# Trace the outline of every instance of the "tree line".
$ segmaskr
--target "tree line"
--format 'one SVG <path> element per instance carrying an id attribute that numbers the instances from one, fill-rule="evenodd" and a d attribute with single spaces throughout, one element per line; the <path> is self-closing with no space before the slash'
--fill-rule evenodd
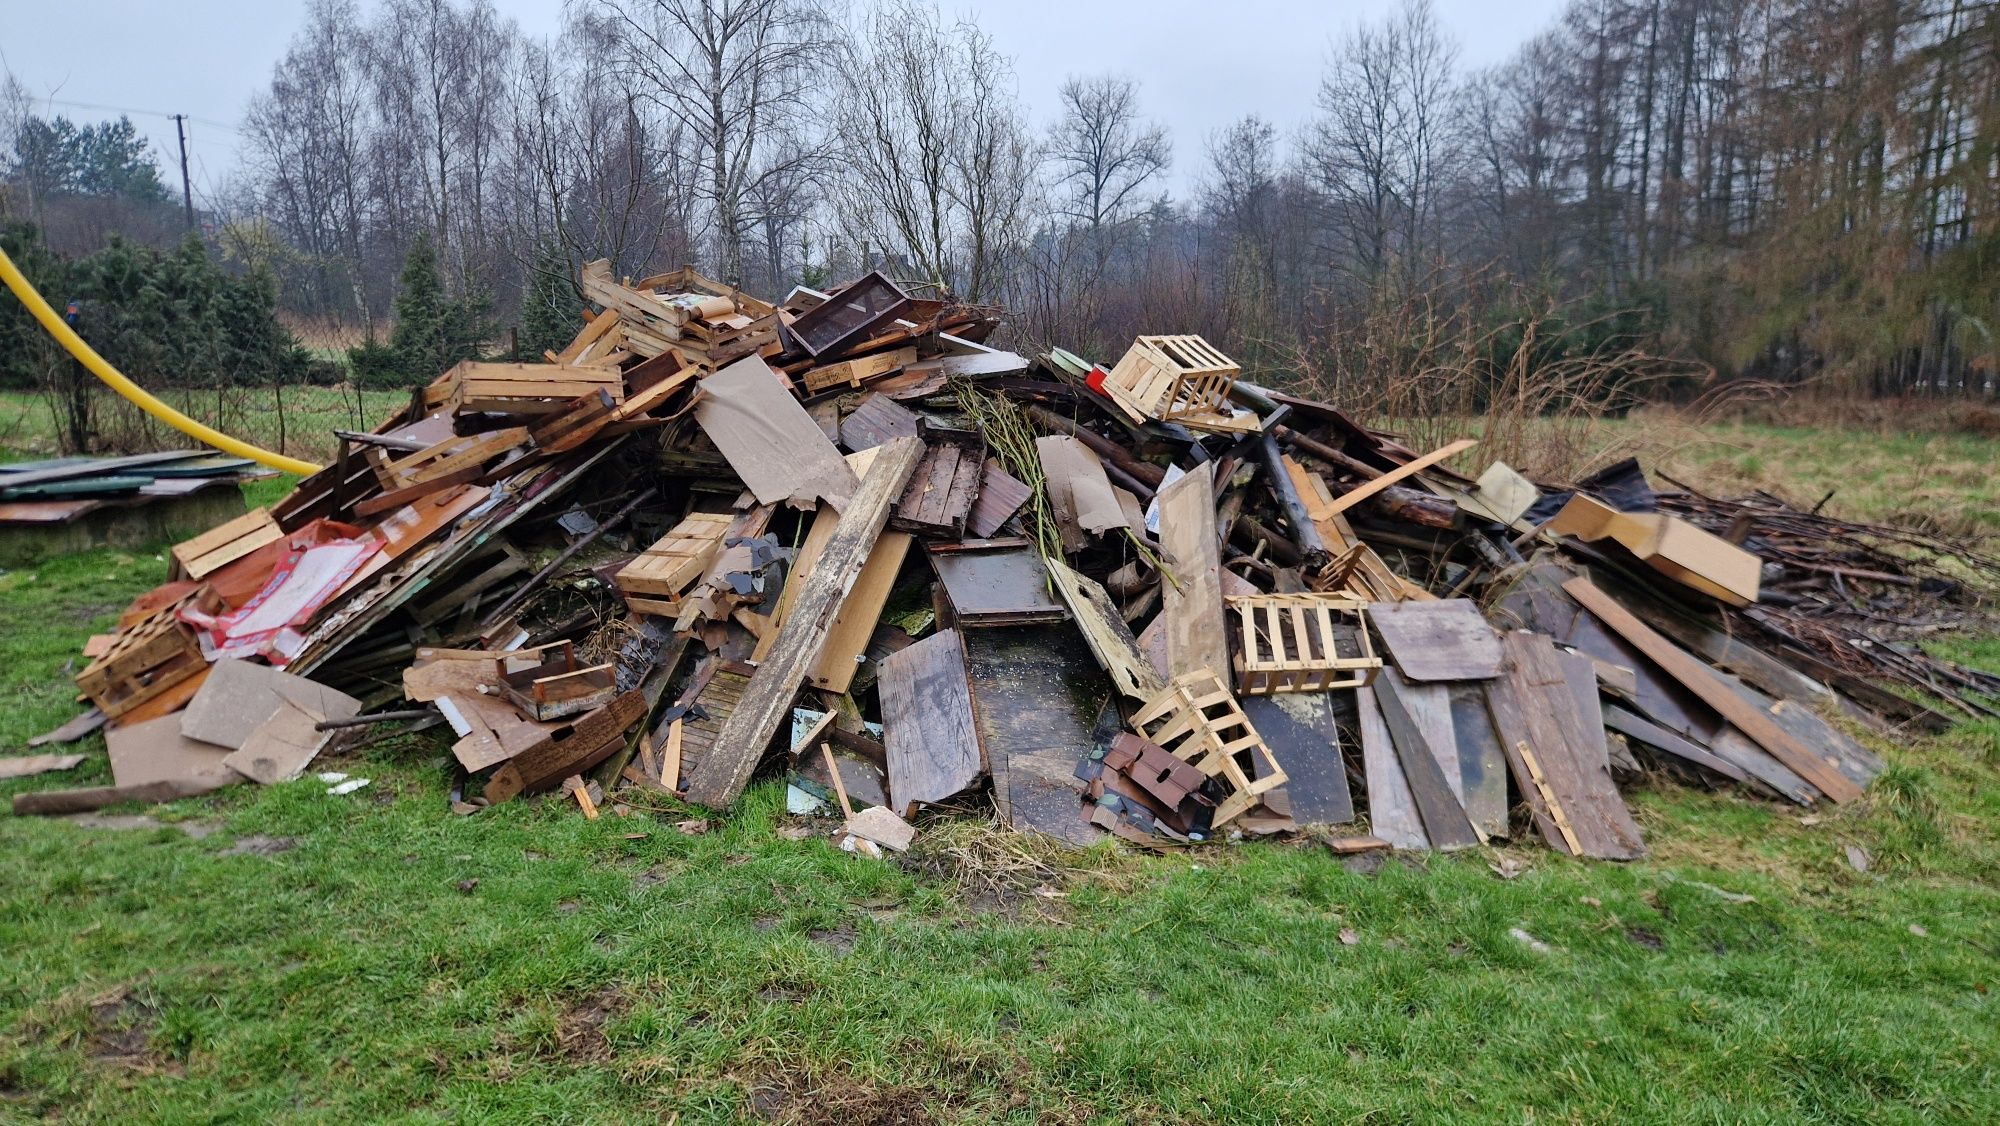
<path id="1" fill-rule="evenodd" d="M 1203 138 L 1173 137 L 1146 113 L 1143 88 L 1119 75 L 1080 73 L 1061 84 L 1050 120 L 1036 120 L 1023 104 L 1010 61 L 971 16 L 949 16 L 929 0 L 837 7 L 834 0 L 576 0 L 556 38 L 527 37 L 484 0 L 316 0 L 242 126 L 246 173 L 225 197 L 214 236 L 229 261 L 276 276 L 286 307 L 372 329 L 390 317 L 410 247 L 423 239 L 452 300 L 557 333 L 579 262 L 602 257 L 633 276 L 688 261 L 767 296 L 880 268 L 911 287 L 1013 310 L 1012 339 L 1031 348 L 1055 343 L 1108 362 L 1136 332 L 1202 332 L 1263 378 L 1358 396 L 1445 372 L 1457 407 L 1477 407 L 1516 370 L 1591 360 L 1614 381 L 1722 375 L 1867 393 L 1995 393 L 1993 326 L 2000 313 L 2000 2 L 1967 0 L 1576 0 L 1504 65 L 1471 71 L 1424 0 L 1333 36 L 1313 105 L 1270 107 Z M 1168 191 L 1177 160 L 1191 192 Z"/>

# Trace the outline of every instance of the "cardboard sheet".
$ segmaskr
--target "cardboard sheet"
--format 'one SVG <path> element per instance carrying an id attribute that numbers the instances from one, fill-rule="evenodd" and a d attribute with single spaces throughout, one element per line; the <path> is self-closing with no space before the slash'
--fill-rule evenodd
<path id="1" fill-rule="evenodd" d="M 231 752 L 230 748 L 186 737 L 181 730 L 181 714 L 171 714 L 142 722 L 108 729 L 105 734 L 106 745 L 115 784 L 123 787 L 209 776 L 220 769 Z"/>
<path id="2" fill-rule="evenodd" d="M 232 749 L 239 748 L 288 701 L 327 719 L 352 717 L 360 712 L 360 701 L 311 680 L 248 661 L 227 659 L 215 663 L 211 673 L 180 718 L 180 731 L 188 737 Z"/>
<path id="3" fill-rule="evenodd" d="M 700 380 L 701 396 L 694 409 L 697 422 L 762 505 L 784 501 L 809 508 L 818 497 L 843 510 L 860 483 L 846 461 L 779 376 L 760 358 L 753 354 Z"/>

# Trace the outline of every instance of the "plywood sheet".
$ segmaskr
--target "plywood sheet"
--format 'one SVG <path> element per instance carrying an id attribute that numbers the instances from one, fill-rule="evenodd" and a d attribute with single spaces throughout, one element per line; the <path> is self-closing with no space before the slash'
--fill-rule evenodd
<path id="1" fill-rule="evenodd" d="M 1476 603 L 1468 599 L 1446 599 L 1424 602 L 1402 601 L 1372 603 L 1368 608 L 1369 616 L 1391 658 L 1406 679 L 1419 682 L 1489 678 L 1498 674 L 1501 661 L 1500 641 Z"/>
<path id="2" fill-rule="evenodd" d="M 974 720 L 964 649 L 957 631 L 943 629 L 883 660 L 879 680 L 891 799 L 898 810 L 908 810 L 913 804 L 938 802 L 966 790 L 976 782 L 984 767 Z"/>
<path id="3" fill-rule="evenodd" d="M 1089 845 L 1102 834 L 1085 817 L 1076 767 L 1092 752 L 1099 708 L 1113 690 L 1076 631 L 1066 625 L 1010 627 L 969 631 L 964 633 L 977 727 L 993 778 L 995 803 L 1010 827 L 1038 832 L 1079 845 Z"/>
<path id="4" fill-rule="evenodd" d="M 1265 804 L 1270 807 L 1274 794 L 1282 793 L 1290 815 L 1299 826 L 1342 824 L 1354 820 L 1354 808 L 1342 756 L 1332 692 L 1319 692 L 1242 698 L 1241 706 L 1288 778 L 1279 791 L 1265 795 Z"/>

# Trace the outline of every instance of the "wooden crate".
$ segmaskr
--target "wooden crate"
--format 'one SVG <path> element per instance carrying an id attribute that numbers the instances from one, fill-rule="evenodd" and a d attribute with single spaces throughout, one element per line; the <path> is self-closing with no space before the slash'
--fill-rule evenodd
<path id="1" fill-rule="evenodd" d="M 226 565 L 284 537 L 284 533 L 266 508 L 260 507 L 173 547 L 171 553 L 178 571 L 190 579 L 198 580 Z"/>
<path id="2" fill-rule="evenodd" d="M 105 652 L 76 676 L 77 687 L 114 721 L 208 668 L 192 629 L 178 620 L 177 611 L 207 594 L 205 587 L 151 613 L 120 632 Z"/>
<path id="3" fill-rule="evenodd" d="M 1176 678 L 1132 718 L 1133 729 L 1211 778 L 1220 778 L 1231 791 L 1217 806 L 1212 825 L 1218 828 L 1256 805 L 1264 793 L 1284 784 L 1288 777 L 1219 676 L 1205 668 Z M 1254 777 L 1237 758 L 1246 754 L 1261 758 L 1263 778 Z"/>
<path id="4" fill-rule="evenodd" d="M 1175 336 L 1140 336 L 1103 381 L 1104 393 L 1137 423 L 1151 420 L 1177 422 L 1197 429 L 1231 431 L 1257 431 L 1255 416 L 1238 422 L 1228 396 L 1241 367 L 1197 335 Z"/>
<path id="5" fill-rule="evenodd" d="M 457 413 L 485 411 L 520 414 L 563 413 L 578 398 L 601 390 L 611 396 L 614 403 L 622 401 L 625 392 L 622 372 L 614 366 L 497 363 L 464 361 L 447 372 L 443 380 L 450 390 L 448 401 Z"/>
<path id="6" fill-rule="evenodd" d="M 1297 593 L 1228 596 L 1224 603 L 1238 615 L 1242 651 L 1238 661 L 1238 691 L 1250 696 L 1359 687 L 1368 684 L 1382 664 L 1374 652 L 1364 618 L 1365 602 L 1339 594 Z M 1347 641 L 1348 653 L 1341 652 L 1341 641 Z"/>
<path id="7" fill-rule="evenodd" d="M 731 514 L 696 512 L 688 516 L 614 576 L 614 582 L 632 611 L 672 617 L 680 611 L 680 595 L 701 577 L 718 553 L 734 518 Z"/>

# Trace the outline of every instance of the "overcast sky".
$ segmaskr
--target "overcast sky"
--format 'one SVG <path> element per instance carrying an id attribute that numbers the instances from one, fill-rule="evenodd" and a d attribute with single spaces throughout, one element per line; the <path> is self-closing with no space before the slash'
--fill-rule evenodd
<path id="1" fill-rule="evenodd" d="M 1245 0 L 1177 4 L 1160 0 L 1008 0 L 990 4 L 945 4 L 948 11 L 971 11 L 1015 62 L 1023 98 L 1039 123 L 1053 116 L 1056 89 L 1067 75 L 1113 71 L 1139 80 L 1144 110 L 1170 127 L 1175 145 L 1174 194 L 1184 195 L 1203 160 L 1205 137 L 1213 130 L 1253 111 L 1291 131 L 1310 116 L 1316 83 L 1333 39 L 1345 29 L 1391 10 L 1395 0 Z M 0 0 L 0 51 L 6 65 L 40 100 L 40 111 L 92 121 L 126 112 L 154 142 L 167 180 L 175 179 L 175 112 L 189 115 L 190 159 L 197 196 L 213 189 L 235 169 L 236 126 L 249 99 L 268 84 L 272 67 L 301 21 L 304 0 Z M 1555 0 L 1435 0 L 1440 21 L 1460 44 L 1462 69 L 1503 62 L 1521 43 L 1547 26 L 1560 6 Z M 554 37 L 561 25 L 562 0 L 494 0 L 529 35 Z"/>

